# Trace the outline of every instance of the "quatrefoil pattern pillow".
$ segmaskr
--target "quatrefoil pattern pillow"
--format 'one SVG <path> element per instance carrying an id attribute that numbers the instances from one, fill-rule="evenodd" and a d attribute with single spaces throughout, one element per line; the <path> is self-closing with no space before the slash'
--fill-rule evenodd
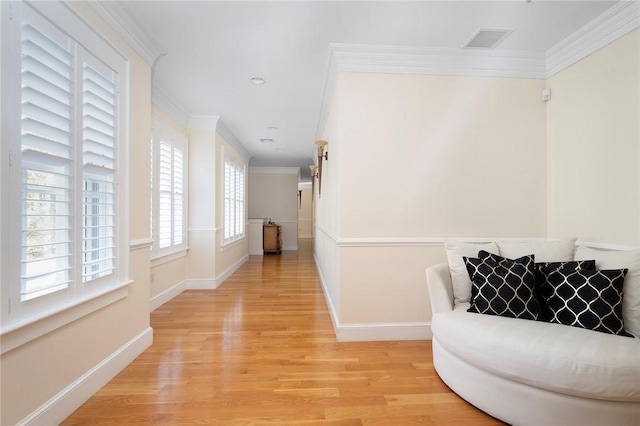
<path id="1" fill-rule="evenodd" d="M 478 313 L 534 320 L 538 319 L 539 313 L 539 304 L 534 294 L 535 280 L 535 264 L 533 255 L 526 256 L 512 260 L 483 251 L 479 251 L 479 258 L 470 258 L 464 257 L 465 265 L 472 282 L 471 306 L 467 311 Z"/>
<path id="2" fill-rule="evenodd" d="M 540 272 L 546 279 L 540 283 L 539 290 L 541 301 L 542 318 L 549 322 L 573 326 L 606 333 L 633 337 L 624 330 L 622 312 L 622 290 L 627 269 L 617 270 L 598 270 L 567 268 L 550 269 L 543 266 L 539 268 Z"/>

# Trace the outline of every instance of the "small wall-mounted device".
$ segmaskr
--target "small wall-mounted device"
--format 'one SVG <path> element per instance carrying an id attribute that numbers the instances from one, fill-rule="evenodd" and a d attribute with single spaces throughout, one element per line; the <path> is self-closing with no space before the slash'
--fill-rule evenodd
<path id="1" fill-rule="evenodd" d="M 549 101 L 551 98 L 551 89 L 543 89 L 542 92 L 542 100 L 545 102 Z"/>

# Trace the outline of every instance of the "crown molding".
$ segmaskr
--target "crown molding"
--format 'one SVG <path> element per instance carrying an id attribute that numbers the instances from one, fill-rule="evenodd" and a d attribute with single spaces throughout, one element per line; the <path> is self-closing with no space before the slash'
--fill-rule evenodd
<path id="1" fill-rule="evenodd" d="M 180 125 L 186 128 L 189 126 L 190 116 L 183 107 L 176 102 L 159 88 L 156 84 L 152 84 L 152 102 L 156 107 L 169 116 Z"/>
<path id="2" fill-rule="evenodd" d="M 577 62 L 635 29 L 640 27 L 640 1 L 635 0 L 631 1 L 621 1 L 547 51 L 546 56 L 547 69 L 546 78 L 550 77 L 567 68 Z"/>
<path id="3" fill-rule="evenodd" d="M 220 118 L 219 116 L 190 116 L 187 125 L 188 129 L 199 130 L 209 130 L 216 131 L 217 129 Z"/>
<path id="4" fill-rule="evenodd" d="M 205 130 L 214 131 L 221 135 L 243 158 L 245 161 L 249 162 L 251 158 L 251 155 L 240 141 L 227 126 L 219 116 L 191 116 L 188 121 L 188 128 L 194 130 Z"/>
<path id="5" fill-rule="evenodd" d="M 301 169 L 299 167 L 250 167 L 250 174 L 288 174 L 297 175 Z"/>
<path id="6" fill-rule="evenodd" d="M 136 12 L 125 2 L 120 2 L 104 0 L 88 0 L 87 3 L 124 39 L 131 45 L 134 49 L 148 64 L 152 65 L 156 59 L 163 53 L 162 49 L 143 31 L 141 26 L 136 18 Z"/>
<path id="7" fill-rule="evenodd" d="M 541 53 L 535 53 L 515 51 L 485 50 L 472 50 L 445 48 L 431 48 L 404 46 L 389 46 L 346 44 L 334 44 L 330 44 L 330 52 L 334 56 L 338 72 L 390 73 L 399 74 L 425 74 L 471 76 L 527 78 L 544 78 L 546 74 L 545 56 Z"/>
<path id="8" fill-rule="evenodd" d="M 328 57 L 323 84 L 321 110 L 316 131 L 316 139 L 322 139 L 336 87 L 337 75 L 341 72 L 372 73 L 445 75 L 518 78 L 538 78 L 542 79 L 546 77 L 546 68 L 545 55 L 541 53 L 472 50 L 394 46 L 343 44 L 331 43 L 328 49 Z"/>
<path id="9" fill-rule="evenodd" d="M 223 120 L 219 119 L 216 131 L 248 162 L 251 160 L 251 155 L 245 147 L 232 131 L 228 128 L 226 124 Z"/>

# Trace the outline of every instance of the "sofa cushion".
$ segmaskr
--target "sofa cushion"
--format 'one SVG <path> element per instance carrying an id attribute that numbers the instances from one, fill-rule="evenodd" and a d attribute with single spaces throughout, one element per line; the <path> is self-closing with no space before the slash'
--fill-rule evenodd
<path id="1" fill-rule="evenodd" d="M 546 321 L 607 333 L 631 337 L 629 333 L 625 332 L 622 317 L 622 292 L 626 269 L 618 270 L 595 270 L 568 268 L 562 268 L 550 270 L 544 266 L 538 270 L 545 279 L 539 287 L 541 302 L 542 317 Z"/>
<path id="2" fill-rule="evenodd" d="M 489 253 L 485 251 L 480 251 L 477 258 L 464 257 L 465 264 L 472 281 L 472 289 L 470 312 L 534 320 L 538 319 L 539 313 L 539 306 L 538 301 L 534 294 L 535 280 L 535 265 L 533 256 L 526 256 L 513 260 Z"/>
<path id="3" fill-rule="evenodd" d="M 590 259 L 595 259 L 597 268 L 604 269 L 618 269 L 627 268 L 628 272 L 625 278 L 623 289 L 622 314 L 625 329 L 637 337 L 640 337 L 640 249 L 623 251 L 601 250 L 580 246 L 576 248 L 575 257 L 576 260 Z"/>
<path id="4" fill-rule="evenodd" d="M 462 304 L 451 311 L 435 314 L 432 319 L 432 330 L 434 337 L 445 349 L 467 362 L 499 376 L 522 383 L 565 394 L 604 400 L 640 402 L 640 339 L 628 338 L 550 323 L 470 313 L 465 311 L 470 304 Z"/>
<path id="5" fill-rule="evenodd" d="M 471 298 L 471 281 L 462 256 L 473 257 L 478 257 L 479 250 L 484 250 L 491 253 L 499 254 L 497 243 L 469 243 L 453 240 L 445 240 L 445 248 L 450 271 L 454 300 L 454 305 L 469 302 Z"/>
<path id="6" fill-rule="evenodd" d="M 571 239 L 560 240 L 538 241 L 526 242 L 505 240 L 496 242 L 499 248 L 499 253 L 501 256 L 513 259 L 528 255 L 533 253 L 537 262 L 545 262 L 570 261 L 574 260 L 575 243 L 576 239 Z"/>

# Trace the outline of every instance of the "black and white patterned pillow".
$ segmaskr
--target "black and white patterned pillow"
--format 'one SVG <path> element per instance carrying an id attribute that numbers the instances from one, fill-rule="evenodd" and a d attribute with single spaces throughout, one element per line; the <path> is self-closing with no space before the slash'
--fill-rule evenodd
<path id="1" fill-rule="evenodd" d="M 533 255 L 525 256 L 514 260 L 495 255 L 484 251 L 479 251 L 479 258 L 470 258 L 464 257 L 466 267 L 472 282 L 471 306 L 467 311 L 478 313 L 501 316 L 534 320 L 538 319 L 539 313 L 539 303 L 534 293 L 535 283 L 535 264 Z"/>
<path id="2" fill-rule="evenodd" d="M 573 326 L 606 333 L 633 337 L 624 330 L 622 312 L 622 290 L 627 269 L 617 270 L 599 270 L 564 268 L 550 270 L 541 266 L 540 271 L 546 278 L 539 288 L 541 303 L 542 318 L 549 322 Z"/>
<path id="3" fill-rule="evenodd" d="M 596 268 L 595 260 L 583 260 L 581 261 L 573 261 L 551 262 L 541 262 L 535 264 L 536 272 L 536 285 L 538 286 L 542 285 L 547 278 L 548 273 L 560 269 L 571 269 L 575 270 L 582 269 L 586 269 L 595 270 Z"/>

